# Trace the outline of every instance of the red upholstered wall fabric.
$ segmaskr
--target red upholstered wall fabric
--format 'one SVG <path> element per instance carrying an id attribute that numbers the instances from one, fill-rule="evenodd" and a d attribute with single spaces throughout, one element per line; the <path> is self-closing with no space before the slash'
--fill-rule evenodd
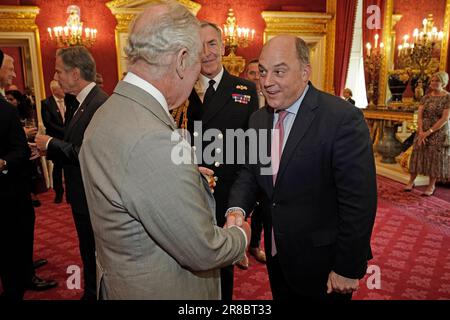
<path id="1" fill-rule="evenodd" d="M 265 22 L 261 15 L 261 11 L 295 11 L 318 12 L 326 12 L 326 0 L 318 0 L 314 1 L 302 0 L 248 0 L 244 1 L 232 0 L 224 0 L 220 1 L 214 0 L 197 0 L 196 2 L 202 5 L 202 9 L 198 12 L 197 17 L 202 20 L 206 20 L 218 24 L 221 28 L 226 21 L 228 9 L 231 8 L 235 11 L 236 20 L 238 24 L 255 30 L 255 40 L 248 48 L 239 48 L 237 54 L 244 57 L 247 61 L 258 57 L 263 44 L 263 34 L 265 27 Z"/>
<path id="2" fill-rule="evenodd" d="M 56 24 L 63 25 L 67 18 L 66 10 L 67 6 L 72 4 L 80 6 L 81 11 L 81 19 L 86 26 L 92 26 L 98 29 L 98 39 L 91 51 L 97 63 L 97 70 L 103 75 L 105 91 L 111 94 L 118 80 L 114 31 L 117 22 L 105 4 L 109 0 L 32 0 L 12 1 L 8 0 L 8 4 L 32 5 L 40 7 L 40 12 L 36 20 L 39 29 L 40 35 L 45 84 L 47 95 L 49 94 L 49 83 L 53 77 L 56 47 L 49 37 L 47 28 Z M 206 19 L 221 25 L 225 22 L 228 8 L 234 8 L 238 24 L 247 26 L 256 30 L 256 41 L 247 48 L 238 50 L 238 54 L 242 56 L 247 60 L 258 56 L 262 46 L 263 32 L 265 25 L 260 13 L 262 11 L 303 11 L 326 12 L 326 0 L 311 1 L 307 0 L 249 0 L 245 1 L 231 0 L 196 0 L 202 7 L 198 14 L 199 19 Z"/>
<path id="3" fill-rule="evenodd" d="M 97 64 L 97 72 L 102 74 L 104 81 L 104 89 L 107 93 L 111 94 L 118 80 L 117 75 L 117 60 L 116 55 L 114 30 L 117 23 L 115 18 L 105 4 L 107 0 L 30 0 L 26 1 L 21 1 L 21 5 L 32 5 L 40 7 L 40 11 L 36 19 L 36 23 L 39 29 L 41 45 L 43 69 L 45 85 L 47 96 L 50 94 L 49 87 L 49 83 L 53 79 L 54 71 L 55 55 L 57 48 L 54 42 L 50 40 L 47 28 L 56 25 L 65 25 L 68 14 L 66 12 L 67 7 L 73 4 L 79 6 L 81 11 L 81 19 L 85 27 L 95 27 L 98 31 L 98 39 L 94 45 L 90 50 Z"/>
<path id="4" fill-rule="evenodd" d="M 397 46 L 403 42 L 403 36 L 408 33 L 411 38 L 414 28 L 422 29 L 422 20 L 427 17 L 429 13 L 433 14 L 434 24 L 439 30 L 443 29 L 444 16 L 446 0 L 435 0 L 431 1 L 427 0 L 415 0 L 412 5 L 412 1 L 394 1 L 394 13 L 403 15 L 401 19 L 395 26 L 396 36 L 396 46 L 395 57 L 397 57 Z"/>
<path id="5" fill-rule="evenodd" d="M 3 54 L 7 54 L 10 56 L 14 59 L 14 65 L 16 76 L 16 77 L 13 82 L 13 84 L 17 86 L 23 94 L 25 86 L 24 81 L 24 77 L 22 67 L 22 60 L 21 49 L 18 47 L 0 47 L 0 49 L 5 53 Z M 8 88 L 5 89 L 8 90 Z"/>

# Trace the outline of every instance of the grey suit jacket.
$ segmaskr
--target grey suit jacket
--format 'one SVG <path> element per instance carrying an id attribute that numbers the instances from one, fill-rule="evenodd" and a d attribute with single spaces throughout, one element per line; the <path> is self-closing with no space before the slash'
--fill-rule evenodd
<path id="1" fill-rule="evenodd" d="M 194 155 L 188 142 L 170 141 L 175 128 L 173 121 L 158 102 L 145 91 L 131 84 L 120 81 L 113 94 L 94 116 L 85 134 L 80 156 L 80 161 L 97 248 L 97 286 L 102 299 L 220 299 L 220 279 L 219 268 L 243 259 L 245 247 L 245 237 L 238 228 L 223 229 L 217 226 L 214 215 L 215 204 L 205 179 L 200 175 L 195 164 L 176 165 L 171 159 L 174 146 L 178 146 L 185 154 Z"/>

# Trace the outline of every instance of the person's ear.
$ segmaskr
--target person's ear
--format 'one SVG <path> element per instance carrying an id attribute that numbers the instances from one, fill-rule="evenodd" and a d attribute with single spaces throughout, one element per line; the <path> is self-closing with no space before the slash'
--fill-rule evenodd
<path id="1" fill-rule="evenodd" d="M 311 73 L 311 66 L 312 65 L 308 64 L 304 66 L 302 73 L 302 79 L 307 82 L 308 81 L 309 81 Z"/>
<path id="2" fill-rule="evenodd" d="M 187 68 L 187 64 L 188 52 L 186 48 L 184 48 L 178 52 L 176 56 L 176 72 L 180 79 L 183 79 Z"/>

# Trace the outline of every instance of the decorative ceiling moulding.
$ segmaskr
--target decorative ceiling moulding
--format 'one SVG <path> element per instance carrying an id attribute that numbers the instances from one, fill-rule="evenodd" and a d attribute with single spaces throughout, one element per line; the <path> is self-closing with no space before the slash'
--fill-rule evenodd
<path id="1" fill-rule="evenodd" d="M 126 72 L 126 58 L 123 50 L 127 42 L 129 25 L 133 20 L 135 16 L 144 10 L 147 5 L 154 3 L 159 3 L 162 1 L 154 0 L 116 0 L 105 3 L 117 20 L 117 25 L 115 29 L 115 40 L 117 57 L 118 71 L 118 78 L 122 79 L 124 72 Z M 196 16 L 201 7 L 201 5 L 195 2 L 187 0 L 176 0 L 185 7 Z"/>
<path id="2" fill-rule="evenodd" d="M 320 89 L 330 93 L 334 92 L 333 84 L 334 64 L 335 20 L 336 1 L 327 1 L 327 13 L 311 12 L 263 11 L 261 14 L 266 24 L 263 36 L 263 42 L 265 43 L 272 37 L 282 34 L 290 34 L 298 36 L 305 40 L 310 49 L 310 55 L 313 72 L 311 79 L 312 83 Z"/>
<path id="3" fill-rule="evenodd" d="M 34 6 L 0 6 L 0 31 L 33 31 L 37 30 L 37 26 L 35 23 L 35 19 L 39 12 L 39 8 Z"/>

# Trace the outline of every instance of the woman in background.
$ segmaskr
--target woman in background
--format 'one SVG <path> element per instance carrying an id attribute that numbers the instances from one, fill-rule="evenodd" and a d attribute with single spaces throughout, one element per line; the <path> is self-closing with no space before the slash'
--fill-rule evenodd
<path id="1" fill-rule="evenodd" d="M 444 180 L 450 179 L 450 130 L 449 126 L 450 108 L 450 93 L 444 90 L 448 83 L 449 75 L 445 72 L 441 71 L 434 74 L 431 79 L 430 88 L 430 92 L 422 98 L 418 113 L 418 128 L 413 147 L 410 163 L 410 179 L 404 190 L 408 192 L 412 190 L 414 186 L 414 181 L 418 174 L 429 176 L 429 184 L 422 196 L 432 196 L 435 190 L 435 184 L 438 178 Z"/>

